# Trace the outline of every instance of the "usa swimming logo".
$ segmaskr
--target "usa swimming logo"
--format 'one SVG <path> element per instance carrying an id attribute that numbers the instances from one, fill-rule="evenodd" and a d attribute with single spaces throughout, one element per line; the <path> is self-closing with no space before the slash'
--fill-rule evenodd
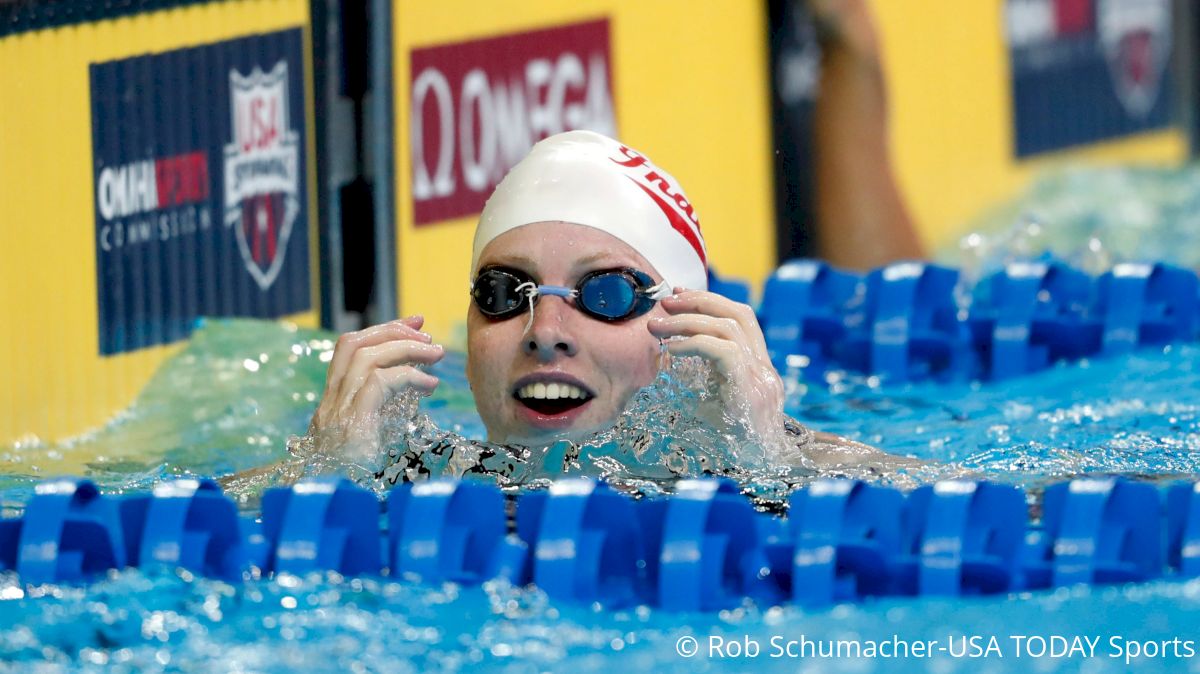
<path id="1" fill-rule="evenodd" d="M 1144 116 L 1148 114 L 1157 100 L 1169 57 L 1171 38 L 1170 22 L 1171 12 L 1168 0 L 1100 0 L 1097 13 L 1099 37 L 1118 98 L 1130 114 Z"/>
<path id="2" fill-rule="evenodd" d="M 247 270 L 264 291 L 275 282 L 283 263 L 288 241 L 300 210 L 299 191 L 299 137 L 288 121 L 287 62 L 280 60 L 268 74 L 257 67 L 247 76 L 233 69 L 230 76 L 233 140 L 224 149 L 224 224 L 235 229 L 238 247 Z"/>

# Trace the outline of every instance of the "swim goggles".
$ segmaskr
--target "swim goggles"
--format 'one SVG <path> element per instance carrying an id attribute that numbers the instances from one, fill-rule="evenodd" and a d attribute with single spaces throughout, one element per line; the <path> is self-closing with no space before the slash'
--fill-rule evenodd
<path id="1" fill-rule="evenodd" d="M 628 320 L 648 312 L 657 301 L 672 294 L 666 282 L 655 284 L 652 278 L 643 272 L 631 268 L 597 270 L 584 275 L 573 288 L 536 284 L 527 273 L 505 267 L 492 266 L 483 268 L 471 284 L 471 296 L 482 314 L 492 320 L 505 320 L 529 309 L 531 322 L 534 305 L 540 295 L 553 295 L 572 299 L 574 306 L 584 314 L 601 321 L 616 322 Z"/>

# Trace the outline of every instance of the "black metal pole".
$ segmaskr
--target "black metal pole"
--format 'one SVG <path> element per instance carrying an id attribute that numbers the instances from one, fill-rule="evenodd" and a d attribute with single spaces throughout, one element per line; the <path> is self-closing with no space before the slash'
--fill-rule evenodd
<path id="1" fill-rule="evenodd" d="M 397 298 L 395 180 L 394 89 L 392 42 L 392 0 L 371 0 L 370 16 L 371 44 L 369 59 L 372 85 L 368 112 L 367 143 L 371 158 L 368 170 L 372 173 L 374 216 L 374 239 L 375 265 L 370 320 L 377 323 L 395 318 L 399 310 Z"/>

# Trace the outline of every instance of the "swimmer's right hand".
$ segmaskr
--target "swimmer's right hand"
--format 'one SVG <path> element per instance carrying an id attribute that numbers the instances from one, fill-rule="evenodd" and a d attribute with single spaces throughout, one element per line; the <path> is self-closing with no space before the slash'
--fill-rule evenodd
<path id="1" fill-rule="evenodd" d="M 431 336 L 420 331 L 424 319 L 420 316 L 411 316 L 342 335 L 337 341 L 329 367 L 323 397 L 310 423 L 309 434 L 317 441 L 318 449 L 338 451 L 344 454 L 372 455 L 377 449 L 381 419 L 380 410 L 392 396 L 414 389 L 424 395 L 431 394 L 439 382 L 437 377 L 421 370 L 416 366 L 436 364 L 444 355 L 443 346 L 432 343 Z"/>

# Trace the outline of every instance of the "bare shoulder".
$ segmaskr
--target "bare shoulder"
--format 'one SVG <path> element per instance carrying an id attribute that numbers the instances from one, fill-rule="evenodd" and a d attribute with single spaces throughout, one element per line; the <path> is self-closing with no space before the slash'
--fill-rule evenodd
<path id="1" fill-rule="evenodd" d="M 801 449 L 809 461 L 823 473 L 857 476 L 870 475 L 890 477 L 932 467 L 930 463 L 919 459 L 887 453 L 877 448 L 836 434 L 808 429 L 793 420 L 786 427 L 788 432 L 796 436 Z"/>

